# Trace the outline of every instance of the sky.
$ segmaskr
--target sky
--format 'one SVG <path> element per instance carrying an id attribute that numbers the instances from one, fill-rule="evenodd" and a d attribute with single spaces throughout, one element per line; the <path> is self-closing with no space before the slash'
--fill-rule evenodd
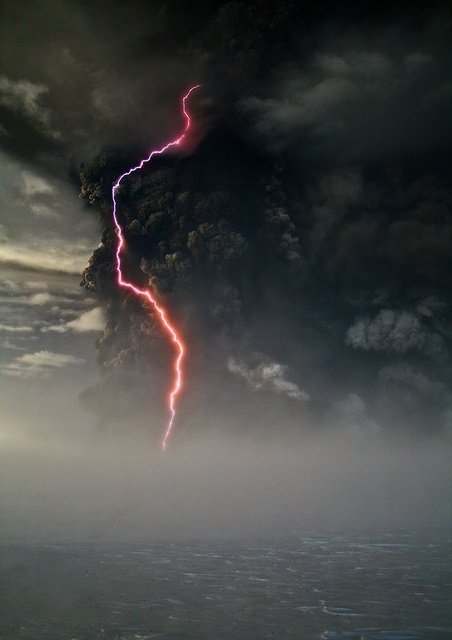
<path id="1" fill-rule="evenodd" d="M 37 3 L 2 0 L 0 36 L 0 345 L 0 384 L 4 538 L 49 539 L 225 535 L 290 532 L 298 527 L 441 526 L 449 520 L 448 469 L 452 432 L 450 279 L 452 260 L 451 118 L 451 11 L 441 1 L 407 9 L 384 2 L 377 5 L 275 2 L 192 2 L 189 10 L 175 2 L 46 0 Z M 179 98 L 196 82 L 203 86 L 189 99 L 193 125 L 184 147 L 157 159 L 120 189 L 117 205 L 127 244 L 126 273 L 138 285 L 153 288 L 187 343 L 184 388 L 165 460 L 158 448 L 168 417 L 166 399 L 174 353 L 148 309 L 115 286 L 111 182 L 156 146 L 164 144 L 183 128 Z"/>

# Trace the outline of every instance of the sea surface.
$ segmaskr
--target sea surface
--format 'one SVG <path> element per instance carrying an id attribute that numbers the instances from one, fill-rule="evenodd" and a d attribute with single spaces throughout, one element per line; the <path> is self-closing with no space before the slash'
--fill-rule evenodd
<path id="1" fill-rule="evenodd" d="M 120 545 L 81 544 L 71 545 L 1 545 L 1 571 L 0 640 L 113 640 L 256 639 L 389 640 L 452 639 L 451 572 L 451 540 L 445 534 L 398 532 L 367 535 L 297 534 L 287 540 L 270 541 L 198 542 Z"/>

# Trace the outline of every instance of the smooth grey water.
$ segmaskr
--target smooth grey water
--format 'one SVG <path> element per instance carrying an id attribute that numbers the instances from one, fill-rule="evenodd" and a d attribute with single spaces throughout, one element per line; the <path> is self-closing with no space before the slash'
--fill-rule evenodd
<path id="1" fill-rule="evenodd" d="M 451 588 L 450 539 L 441 534 L 386 533 L 370 535 L 300 535 L 285 541 L 197 542 L 124 545 L 2 545 L 0 639 L 68 640 L 115 639 L 120 640 L 169 639 L 260 639 L 269 638 L 341 640 L 391 640 L 448 639 L 452 637 Z"/>

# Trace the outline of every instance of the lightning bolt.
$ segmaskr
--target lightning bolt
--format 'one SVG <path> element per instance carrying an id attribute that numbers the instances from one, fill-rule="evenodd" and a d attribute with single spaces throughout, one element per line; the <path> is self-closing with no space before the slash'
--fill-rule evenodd
<path id="1" fill-rule="evenodd" d="M 118 219 L 116 195 L 124 179 L 142 169 L 144 165 L 151 161 L 153 157 L 164 154 L 168 150 L 179 145 L 184 141 L 191 125 L 191 119 L 186 106 L 188 99 L 193 92 L 202 85 L 197 84 L 191 87 L 182 98 L 182 110 L 185 120 L 185 126 L 183 132 L 175 139 L 169 142 L 159 149 L 152 150 L 148 156 L 119 176 L 112 186 L 111 194 L 112 204 L 112 215 L 115 227 L 117 242 L 115 255 L 116 261 L 117 285 L 131 291 L 137 296 L 144 298 L 151 306 L 162 328 L 175 348 L 175 355 L 172 384 L 168 394 L 169 420 L 161 444 L 162 450 L 166 449 L 168 440 L 172 430 L 176 414 L 176 400 L 183 387 L 183 362 L 186 351 L 184 343 L 176 328 L 170 319 L 166 310 L 157 300 L 149 289 L 142 289 L 125 279 L 122 270 L 121 255 L 125 247 L 123 230 Z"/>

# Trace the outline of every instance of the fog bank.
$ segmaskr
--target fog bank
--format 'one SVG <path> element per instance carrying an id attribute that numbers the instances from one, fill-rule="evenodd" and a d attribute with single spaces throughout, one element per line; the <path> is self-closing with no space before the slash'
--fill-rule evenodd
<path id="1" fill-rule="evenodd" d="M 450 519 L 447 488 L 450 484 L 450 446 L 434 441 L 401 445 L 383 440 L 363 441 L 331 433 L 320 438 L 284 442 L 264 441 L 215 435 L 172 447 L 164 454 L 141 442 L 100 442 L 44 441 L 15 437 L 5 438 L 0 467 L 1 482 L 2 540 L 20 542 L 97 542 L 136 541 L 285 536 L 308 530 L 358 531 L 379 528 L 426 528 L 447 526 Z"/>

